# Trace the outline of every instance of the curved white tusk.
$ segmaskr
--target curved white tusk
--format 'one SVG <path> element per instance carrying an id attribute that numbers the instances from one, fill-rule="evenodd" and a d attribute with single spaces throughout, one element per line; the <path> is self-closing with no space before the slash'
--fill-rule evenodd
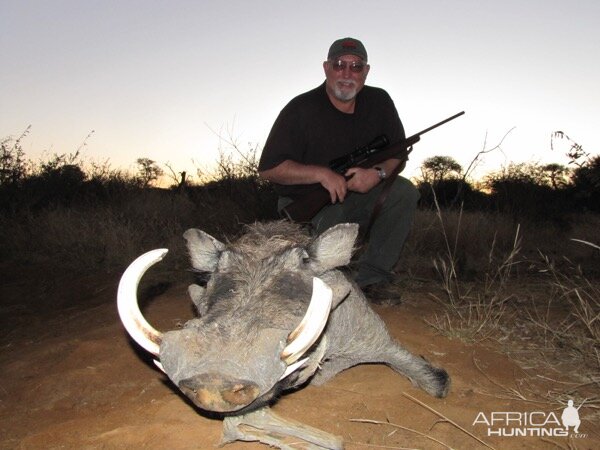
<path id="1" fill-rule="evenodd" d="M 153 360 L 154 364 L 164 373 L 166 374 L 165 370 L 160 361 L 157 360 Z"/>
<path id="2" fill-rule="evenodd" d="M 311 347 L 321 334 L 327 322 L 332 304 L 333 294 L 331 288 L 318 278 L 313 277 L 313 291 L 310 303 L 308 307 L 305 315 L 298 327 L 289 334 L 287 341 L 288 343 L 279 356 L 285 363 L 289 365 L 295 362 Z"/>
<path id="3" fill-rule="evenodd" d="M 280 381 L 288 376 L 292 373 L 294 372 L 300 367 L 307 362 L 309 358 L 304 358 L 291 364 L 286 367 L 286 369 L 282 375 L 279 380 Z"/>
<path id="4" fill-rule="evenodd" d="M 137 298 L 137 290 L 139 282 L 146 271 L 153 265 L 162 259 L 168 251 L 167 249 L 156 249 L 142 255 L 132 262 L 123 274 L 118 287 L 117 303 L 119 315 L 125 328 L 132 338 L 142 347 L 157 357 L 161 341 L 161 333 L 154 329 L 144 318 L 139 308 Z"/>

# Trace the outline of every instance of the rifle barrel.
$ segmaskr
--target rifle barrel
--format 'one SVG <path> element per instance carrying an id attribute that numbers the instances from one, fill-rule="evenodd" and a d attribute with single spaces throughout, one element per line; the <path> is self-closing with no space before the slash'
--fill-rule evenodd
<path id="1" fill-rule="evenodd" d="M 462 111 L 458 113 L 427 128 L 418 133 L 414 134 L 413 137 L 419 136 L 428 132 L 466 113 L 464 112 L 466 111 Z"/>

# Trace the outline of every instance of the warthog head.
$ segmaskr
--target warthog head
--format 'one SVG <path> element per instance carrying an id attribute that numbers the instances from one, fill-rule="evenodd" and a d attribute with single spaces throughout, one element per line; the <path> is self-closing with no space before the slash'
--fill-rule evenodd
<path id="1" fill-rule="evenodd" d="M 201 230 L 191 229 L 184 233 L 194 271 L 211 274 L 206 287 L 194 284 L 189 287 L 189 293 L 200 316 L 189 321 L 180 329 L 163 333 L 156 331 L 148 324 L 139 311 L 135 294 L 139 280 L 147 268 L 162 258 L 167 250 L 155 250 L 137 259 L 123 276 L 119 291 L 119 312 L 130 335 L 141 345 L 160 359 L 159 364 L 173 382 L 201 409 L 223 413 L 238 413 L 265 405 L 282 390 L 304 381 L 317 370 L 319 358 L 310 363 L 310 355 L 318 354 L 330 311 L 351 291 L 351 283 L 335 268 L 349 264 L 358 228 L 355 224 L 337 225 L 314 239 L 295 225 L 285 222 L 254 224 L 236 243 L 224 244 Z"/>

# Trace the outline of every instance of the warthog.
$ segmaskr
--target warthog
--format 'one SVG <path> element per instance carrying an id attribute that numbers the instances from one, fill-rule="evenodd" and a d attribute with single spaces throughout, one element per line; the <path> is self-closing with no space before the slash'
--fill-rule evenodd
<path id="1" fill-rule="evenodd" d="M 363 363 L 383 363 L 407 377 L 417 386 L 436 397 L 445 397 L 451 382 L 446 371 L 409 352 L 392 339 L 380 317 L 372 310 L 360 289 L 338 268 L 346 266 L 351 258 L 359 226 L 352 224 L 339 224 L 313 239 L 297 225 L 283 222 L 254 223 L 238 241 L 226 245 L 197 228 L 184 233 L 194 271 L 211 274 L 206 288 L 192 283 L 189 293 L 199 315 L 179 329 L 162 334 L 150 326 L 140 313 L 136 297 L 137 285 L 144 272 L 163 257 L 167 250 L 155 250 L 142 256 L 132 263 L 121 279 L 118 296 L 119 313 L 126 329 L 137 342 L 161 361 L 156 363 L 177 387 L 200 409 L 221 414 L 224 418 L 222 444 L 237 440 L 258 441 L 284 449 L 288 438 L 301 439 L 305 448 L 343 449 L 341 438 L 278 417 L 268 408 L 281 392 L 308 383 L 320 385 L 344 369 Z"/>

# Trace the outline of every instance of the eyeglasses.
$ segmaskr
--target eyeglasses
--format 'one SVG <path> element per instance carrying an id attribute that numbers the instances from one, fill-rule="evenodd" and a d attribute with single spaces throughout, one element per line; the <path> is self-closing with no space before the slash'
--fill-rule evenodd
<path id="1" fill-rule="evenodd" d="M 344 70 L 348 67 L 351 72 L 356 73 L 361 73 L 364 69 L 366 65 L 363 61 L 354 61 L 350 62 L 339 60 L 334 61 L 330 60 L 329 62 L 332 69 L 336 72 L 340 72 Z"/>

